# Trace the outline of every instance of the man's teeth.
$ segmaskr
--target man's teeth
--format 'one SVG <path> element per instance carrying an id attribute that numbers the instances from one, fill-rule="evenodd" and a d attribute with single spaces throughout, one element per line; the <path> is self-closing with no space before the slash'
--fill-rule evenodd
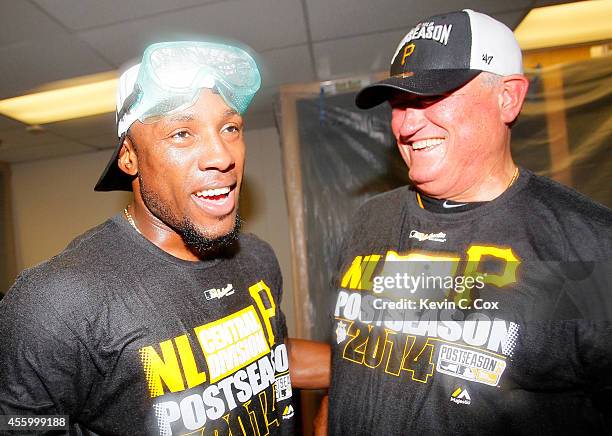
<path id="1" fill-rule="evenodd" d="M 433 138 L 429 139 L 425 139 L 413 142 L 411 144 L 413 149 L 416 150 L 427 148 L 439 145 L 443 142 L 443 138 Z"/>
<path id="2" fill-rule="evenodd" d="M 203 191 L 196 192 L 196 196 L 201 197 L 211 197 L 228 194 L 230 191 L 230 187 L 224 187 L 222 188 L 205 190 Z"/>

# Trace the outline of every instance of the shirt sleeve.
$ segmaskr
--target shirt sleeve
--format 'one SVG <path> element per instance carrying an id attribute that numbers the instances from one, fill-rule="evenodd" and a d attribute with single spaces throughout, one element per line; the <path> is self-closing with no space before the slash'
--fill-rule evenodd
<path id="1" fill-rule="evenodd" d="M 0 304 L 0 386 L 0 414 L 64 414 L 76 417 L 86 400 L 92 383 L 90 378 L 92 364 L 83 344 L 66 322 L 59 317 L 53 305 L 42 297 L 39 285 L 31 284 L 21 275 Z"/>

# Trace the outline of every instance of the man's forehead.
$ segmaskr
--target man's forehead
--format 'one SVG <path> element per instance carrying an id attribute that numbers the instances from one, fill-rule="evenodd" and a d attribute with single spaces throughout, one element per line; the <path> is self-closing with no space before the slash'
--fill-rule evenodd
<path id="1" fill-rule="evenodd" d="M 156 136 L 161 135 L 165 135 L 169 130 L 181 127 L 187 127 L 196 129 L 205 127 L 203 126 L 237 120 L 237 118 L 242 119 L 241 115 L 235 110 L 226 105 L 213 110 L 209 104 L 198 104 L 197 103 L 184 110 L 179 112 L 143 122 L 136 120 L 129 129 L 133 134 L 139 132 L 138 135 L 143 134 L 147 136 L 152 135 Z"/>
<path id="2" fill-rule="evenodd" d="M 197 110 L 193 105 L 192 107 L 178 113 L 165 116 L 161 120 L 168 122 L 189 122 L 197 120 L 199 116 L 204 115 L 207 113 L 206 109 L 201 109 Z M 219 114 L 222 118 L 228 118 L 234 116 L 240 116 L 237 111 L 228 107 Z"/>
<path id="3" fill-rule="evenodd" d="M 227 104 L 219 94 L 214 93 L 207 89 L 203 89 L 198 96 L 194 103 L 181 111 L 154 118 L 149 121 L 145 120 L 144 124 L 165 124 L 201 121 L 215 119 L 225 119 L 241 115 L 234 109 L 228 106 Z M 160 101 L 160 105 L 165 104 Z"/>

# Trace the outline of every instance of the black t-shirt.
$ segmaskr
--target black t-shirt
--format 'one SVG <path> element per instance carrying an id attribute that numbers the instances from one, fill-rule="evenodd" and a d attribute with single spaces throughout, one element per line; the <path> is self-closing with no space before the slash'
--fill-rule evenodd
<path id="1" fill-rule="evenodd" d="M 166 253 L 137 233 L 118 215 L 74 240 L 63 252 L 46 262 L 22 273 L 0 304 L 0 414 L 70 415 L 71 434 L 134 435 L 229 434 L 293 434 L 293 419 L 287 350 L 285 346 L 286 326 L 280 307 L 282 281 L 276 257 L 269 246 L 252 235 L 241 235 L 233 248 L 214 260 L 195 262 L 184 261 Z"/>
<path id="2" fill-rule="evenodd" d="M 497 199 L 465 212 L 442 214 L 419 208 L 414 189 L 405 187 L 375 197 L 361 207 L 342 247 L 335 286 L 337 294 L 334 308 L 332 384 L 330 392 L 330 435 L 461 434 L 528 434 L 605 433 L 606 417 L 612 410 L 612 302 L 611 289 L 612 232 L 612 211 L 563 186 L 522 169 L 519 179 Z"/>

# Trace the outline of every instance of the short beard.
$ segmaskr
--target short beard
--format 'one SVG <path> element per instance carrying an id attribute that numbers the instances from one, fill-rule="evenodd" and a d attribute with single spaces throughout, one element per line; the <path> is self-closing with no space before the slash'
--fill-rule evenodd
<path id="1" fill-rule="evenodd" d="M 196 255 L 201 258 L 209 257 L 213 254 L 218 253 L 221 249 L 232 246 L 237 239 L 240 231 L 241 221 L 238 213 L 236 213 L 234 224 L 230 232 L 215 238 L 208 237 L 198 230 L 191 221 L 184 217 L 180 225 L 174 229 L 181 237 L 188 248 Z"/>
<path id="2" fill-rule="evenodd" d="M 241 225 L 241 220 L 237 212 L 232 230 L 225 234 L 217 237 L 211 237 L 198 230 L 193 222 L 186 217 L 180 218 L 172 214 L 156 193 L 147 189 L 140 174 L 138 174 L 141 196 L 146 207 L 155 216 L 179 234 L 188 249 L 197 256 L 202 259 L 213 257 L 219 254 L 223 248 L 232 246 L 238 237 Z"/>

